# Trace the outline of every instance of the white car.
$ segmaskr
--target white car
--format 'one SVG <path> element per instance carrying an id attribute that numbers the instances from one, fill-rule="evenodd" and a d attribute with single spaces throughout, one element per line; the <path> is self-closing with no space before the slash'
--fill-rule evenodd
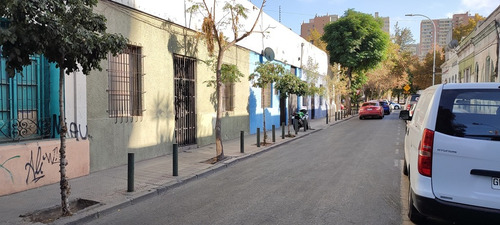
<path id="1" fill-rule="evenodd" d="M 396 110 L 401 109 L 401 108 L 400 104 L 396 103 L 391 101 L 390 103 L 389 101 L 389 107 L 390 105 L 391 109 Z"/>
<path id="2" fill-rule="evenodd" d="M 403 173 L 409 176 L 409 210 L 408 215 L 411 220 L 418 223 L 428 217 L 432 217 L 455 221 L 468 221 L 467 224 L 482 224 L 487 223 L 500 224 L 500 83 L 464 83 L 460 84 L 442 84 L 433 86 L 423 91 L 416 106 L 412 118 L 406 113 L 402 119 L 408 120 L 404 144 L 405 156 Z"/>

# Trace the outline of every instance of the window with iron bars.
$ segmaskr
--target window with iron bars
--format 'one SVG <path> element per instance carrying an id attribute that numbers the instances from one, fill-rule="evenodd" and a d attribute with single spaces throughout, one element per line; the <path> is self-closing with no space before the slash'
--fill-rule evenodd
<path id="1" fill-rule="evenodd" d="M 24 67 L 22 71 L 11 78 L 7 76 L 5 60 L 3 57 L 0 63 L 0 143 L 5 142 L 32 139 L 37 139 L 50 137 L 51 133 L 51 120 L 49 111 L 50 87 L 49 73 L 43 70 L 42 65 L 43 56 L 33 56 L 31 59 L 31 64 Z"/>
<path id="2" fill-rule="evenodd" d="M 138 116 L 142 116 L 143 112 L 143 62 L 142 47 L 129 45 L 124 52 L 115 56 L 110 55 L 108 58 L 109 60 L 108 75 L 108 113 L 111 118 L 118 118 Z"/>
<path id="3" fill-rule="evenodd" d="M 222 85 L 224 85 L 224 91 L 222 101 L 223 99 L 223 111 L 234 111 L 234 83 L 230 82 L 228 82 Z"/>

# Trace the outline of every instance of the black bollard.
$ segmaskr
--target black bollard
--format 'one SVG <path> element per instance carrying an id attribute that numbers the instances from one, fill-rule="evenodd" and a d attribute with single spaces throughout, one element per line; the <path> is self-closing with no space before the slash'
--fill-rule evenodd
<path id="1" fill-rule="evenodd" d="M 275 142 L 276 142 L 275 129 L 275 125 L 272 125 L 272 141 Z"/>
<path id="2" fill-rule="evenodd" d="M 173 176 L 178 176 L 178 147 L 177 143 L 174 143 L 173 146 Z"/>
<path id="3" fill-rule="evenodd" d="M 257 128 L 257 147 L 260 147 L 260 128 Z"/>
<path id="4" fill-rule="evenodd" d="M 281 126 L 282 130 L 282 139 L 285 139 L 285 123 L 283 122 Z"/>
<path id="5" fill-rule="evenodd" d="M 240 131 L 240 153 L 244 153 L 244 131 Z"/>
<path id="6" fill-rule="evenodd" d="M 128 177 L 127 188 L 127 192 L 133 192 L 134 190 L 134 153 L 128 153 Z"/>
<path id="7" fill-rule="evenodd" d="M 328 122 L 329 117 L 328 119 L 328 112 L 326 115 L 326 124 L 328 124 L 329 120 Z"/>
<path id="8" fill-rule="evenodd" d="M 304 119 L 303 123 L 304 127 L 304 132 L 307 131 L 308 125 L 307 119 Z"/>
<path id="9" fill-rule="evenodd" d="M 336 110 L 335 115 L 335 121 L 339 120 L 338 119 L 338 112 Z"/>

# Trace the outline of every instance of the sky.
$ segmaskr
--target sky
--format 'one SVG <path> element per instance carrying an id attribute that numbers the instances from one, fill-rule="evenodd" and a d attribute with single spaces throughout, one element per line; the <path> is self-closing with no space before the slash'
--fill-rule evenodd
<path id="1" fill-rule="evenodd" d="M 281 5 L 281 23 L 300 35 L 300 28 L 302 23 L 307 22 L 316 16 L 333 15 L 342 16 L 347 9 L 353 9 L 360 12 L 374 15 L 375 12 L 379 12 L 379 17 L 390 17 L 390 24 L 391 36 L 393 33 L 396 22 L 400 28 L 409 28 L 411 31 L 416 44 L 419 42 L 420 27 L 420 22 L 427 19 L 424 17 L 408 17 L 404 14 L 422 14 L 434 19 L 438 19 L 451 18 L 453 14 L 469 12 L 472 16 L 477 13 L 485 18 L 492 13 L 500 4 L 500 0 L 418 0 L 414 1 L 402 0 L 267 0 L 266 4 L 264 8 L 264 12 L 278 21 L 280 21 L 279 11 Z M 260 6 L 263 0 L 250 0 L 255 5 Z"/>

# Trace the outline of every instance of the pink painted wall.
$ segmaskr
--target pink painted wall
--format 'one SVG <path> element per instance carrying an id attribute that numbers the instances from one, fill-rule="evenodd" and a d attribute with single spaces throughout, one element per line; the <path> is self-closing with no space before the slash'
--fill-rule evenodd
<path id="1" fill-rule="evenodd" d="M 0 145 L 0 196 L 22 191 L 50 184 L 55 183 L 60 181 L 59 164 L 59 155 L 60 139 L 16 143 L 11 143 L 4 145 Z M 88 175 L 90 170 L 89 140 L 85 140 L 67 139 L 66 152 L 68 163 L 66 167 L 67 171 L 67 178 L 73 178 Z"/>

